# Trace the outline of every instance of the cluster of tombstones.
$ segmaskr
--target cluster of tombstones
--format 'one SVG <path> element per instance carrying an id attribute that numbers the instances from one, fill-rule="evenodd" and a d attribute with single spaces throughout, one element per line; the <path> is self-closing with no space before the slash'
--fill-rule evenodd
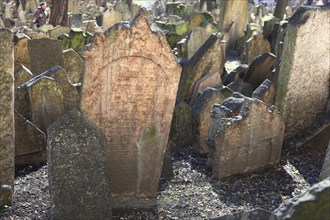
<path id="1" fill-rule="evenodd" d="M 13 173 L 14 165 L 48 162 L 52 210 L 53 218 L 64 218 L 75 213 L 78 217 L 105 218 L 111 214 L 110 207 L 132 207 L 153 204 L 162 170 L 170 170 L 169 151 L 176 152 L 189 145 L 199 154 L 207 154 L 215 178 L 221 178 L 236 174 L 250 172 L 279 162 L 284 140 L 293 140 L 304 129 L 308 128 L 304 142 L 329 128 L 329 53 L 324 45 L 329 43 L 330 36 L 321 21 L 329 15 L 329 7 L 301 8 L 289 19 L 281 21 L 271 15 L 265 6 L 233 1 L 203 1 L 199 4 L 156 1 L 153 11 L 139 10 L 137 6 L 118 1 L 111 4 L 104 3 L 101 10 L 93 6 L 94 14 L 87 7 L 90 2 L 85 3 L 84 14 L 71 14 L 70 27 L 59 27 L 46 26 L 36 31 L 24 27 L 16 29 L 14 33 L 6 29 L 0 29 L 0 58 L 2 75 L 0 88 L 2 105 L 0 111 L 1 142 L 5 147 L 1 148 L 0 163 L 1 205 L 10 203 L 14 180 Z M 72 11 L 77 10 L 78 4 L 69 6 Z M 316 34 L 319 40 L 311 47 Z"/>

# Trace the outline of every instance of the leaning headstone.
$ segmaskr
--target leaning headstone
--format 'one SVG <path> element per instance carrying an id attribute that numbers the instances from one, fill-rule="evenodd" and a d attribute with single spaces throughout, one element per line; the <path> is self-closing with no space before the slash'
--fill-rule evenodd
<path id="1" fill-rule="evenodd" d="M 192 106 L 194 105 L 196 101 L 198 96 L 202 91 L 208 87 L 215 87 L 220 86 L 222 85 L 222 81 L 221 81 L 219 72 L 212 72 L 208 74 L 201 79 L 197 81 L 193 90 L 192 96 L 190 100 L 189 105 Z"/>
<path id="2" fill-rule="evenodd" d="M 4 24 L 2 18 L 0 16 L 0 28 L 4 27 Z"/>
<path id="3" fill-rule="evenodd" d="M 70 48 L 70 49 L 63 51 L 64 63 L 64 68 L 66 71 L 68 78 L 69 82 L 70 82 L 73 84 L 81 83 L 83 71 L 84 69 L 84 63 L 82 59 L 74 50 Z"/>
<path id="4" fill-rule="evenodd" d="M 193 29 L 188 36 L 186 43 L 187 43 L 187 58 L 190 59 L 195 53 L 206 41 L 209 37 L 210 35 L 205 29 L 200 27 L 197 27 Z"/>
<path id="5" fill-rule="evenodd" d="M 20 89 L 27 90 L 29 102 L 29 107 L 31 122 L 37 126 L 41 130 L 45 133 L 47 133 L 47 129 L 49 125 L 58 119 L 67 112 L 78 105 L 78 94 L 76 88 L 71 85 L 68 81 L 65 71 L 59 66 L 56 66 L 37 76 L 36 76 L 29 81 L 24 84 L 20 86 Z"/>
<path id="6" fill-rule="evenodd" d="M 35 0 L 26 0 L 25 9 L 26 14 L 33 13 L 36 11 L 37 7 Z"/>
<path id="7" fill-rule="evenodd" d="M 115 24 L 122 21 L 122 15 L 117 12 L 113 10 L 109 10 L 103 13 L 102 23 L 102 27 L 103 25 L 105 29 L 107 29 L 114 25 Z"/>
<path id="8" fill-rule="evenodd" d="M 263 53 L 254 59 L 249 68 L 246 75 L 243 79 L 252 85 L 253 89 L 255 89 L 259 86 L 260 86 L 263 81 L 268 77 L 269 77 L 274 65 L 276 61 L 276 57 L 274 54 L 270 53 Z"/>
<path id="9" fill-rule="evenodd" d="M 27 46 L 28 42 L 31 38 L 23 33 L 17 33 L 14 38 L 14 50 L 15 66 L 15 70 L 21 66 L 22 65 L 26 66 L 24 67 L 30 68 L 30 62 L 29 58 L 28 47 Z"/>
<path id="10" fill-rule="evenodd" d="M 69 33 L 70 29 L 67 27 L 61 26 L 59 25 L 55 27 L 48 31 L 48 34 L 50 38 L 54 39 L 58 39 L 58 38 L 61 34 L 68 33 Z"/>
<path id="11" fill-rule="evenodd" d="M 197 81 L 201 79 L 205 76 L 211 72 L 212 73 L 216 72 L 221 76 L 224 68 L 224 52 L 221 41 L 218 37 L 218 35 L 211 35 L 207 41 L 203 45 L 188 62 L 184 63 L 183 67 L 182 76 L 180 80 L 180 85 L 178 93 L 178 98 L 183 100 L 189 103 L 193 93 L 193 91 Z"/>
<path id="12" fill-rule="evenodd" d="M 23 165 L 38 164 L 47 162 L 46 139 L 45 133 L 43 132 L 28 120 L 21 115 L 17 112 L 15 112 L 15 165 Z"/>
<path id="13" fill-rule="evenodd" d="M 330 139 L 329 142 L 325 156 L 325 157 L 322 168 L 320 176 L 320 179 L 323 180 L 329 177 L 330 177 Z"/>
<path id="14" fill-rule="evenodd" d="M 108 151 L 105 146 L 106 141 L 100 129 L 85 115 L 73 109 L 50 126 L 48 130 L 47 148 L 49 152 L 48 159 L 48 174 L 50 190 L 50 204 L 51 210 L 50 215 L 50 219 L 112 219 L 110 203 L 110 192 L 109 183 L 107 177 L 107 168 L 106 155 Z"/>
<path id="15" fill-rule="evenodd" d="M 236 44 L 237 40 L 244 36 L 244 32 L 247 22 L 248 14 L 247 16 L 248 10 L 248 0 L 241 1 L 231 0 L 227 0 L 225 1 L 220 1 L 219 5 L 220 11 L 220 17 L 218 23 L 219 27 L 218 31 L 224 33 L 224 40 L 226 40 L 226 51 L 230 48 L 234 48 Z"/>
<path id="16" fill-rule="evenodd" d="M 261 33 L 255 33 L 251 38 L 247 40 L 244 46 L 244 51 L 242 55 L 242 62 L 244 63 L 251 64 L 254 59 L 261 54 L 272 51 L 271 50 L 271 46 L 268 40 L 266 39 L 264 39 L 264 35 Z"/>
<path id="17" fill-rule="evenodd" d="M 28 50 L 31 66 L 31 71 L 34 75 L 38 75 L 57 65 L 64 67 L 64 63 L 62 49 L 60 41 L 47 38 L 42 38 L 44 39 L 35 39 L 29 40 L 27 46 L 28 46 Z"/>
<path id="18" fill-rule="evenodd" d="M 266 79 L 252 94 L 252 98 L 256 98 L 264 102 L 268 107 L 272 105 L 273 105 L 275 96 L 275 89 L 273 84 L 270 80 Z"/>
<path id="19" fill-rule="evenodd" d="M 240 78 L 237 79 L 231 83 L 227 85 L 227 87 L 235 92 L 238 92 L 248 97 L 251 97 L 253 92 L 253 86 L 251 84 L 244 81 Z"/>
<path id="20" fill-rule="evenodd" d="M 0 198 L 0 209 L 6 205 L 10 206 L 12 202 L 12 196 L 14 188 L 14 160 L 15 150 L 14 139 L 15 141 L 14 132 L 14 85 L 14 56 L 13 33 L 9 30 L 0 28 L 0 64 L 0 112 L 0 141 L 1 145 L 0 150 L 0 187 L 1 191 Z"/>
<path id="21" fill-rule="evenodd" d="M 107 158 L 108 164 L 110 186 L 115 205 L 120 206 L 128 202 L 137 205 L 142 205 L 144 198 L 152 198 L 156 196 L 165 151 L 172 117 L 181 70 L 164 36 L 159 32 L 153 32 L 150 28 L 147 18 L 147 13 L 141 9 L 129 25 L 119 24 L 114 26 L 104 33 L 95 34 L 93 44 L 85 48 L 83 52 L 85 63 L 85 71 L 81 99 L 81 110 L 100 126 L 104 133 L 108 142 L 107 149 L 109 153 Z M 127 196 L 129 200 L 124 200 Z"/>
<path id="22" fill-rule="evenodd" d="M 245 97 L 242 104 L 239 113 L 234 115 L 235 107 L 226 105 L 215 105 L 211 113 L 211 125 L 208 137 L 209 151 L 208 155 L 210 164 L 212 167 L 214 177 L 218 179 L 232 175 L 250 172 L 261 169 L 261 168 L 278 163 L 280 158 L 284 132 L 284 121 L 282 117 L 278 112 L 274 106 L 268 107 L 258 99 L 252 99 Z"/>
<path id="23" fill-rule="evenodd" d="M 192 110 L 190 106 L 186 103 L 182 101 L 178 101 L 175 106 L 172 119 L 168 143 L 168 148 L 171 152 L 175 153 L 179 153 L 183 151 L 184 147 L 191 145 L 193 143 L 192 128 Z"/>
<path id="24" fill-rule="evenodd" d="M 275 104 L 283 114 L 285 120 L 286 128 L 285 137 L 290 138 L 297 134 L 299 130 L 310 126 L 318 116 L 324 114 L 329 96 L 330 68 L 329 64 L 330 54 L 326 45 L 330 45 L 330 33 L 323 23 L 318 22 L 329 17 L 330 7 L 300 7 L 290 20 L 286 32 L 283 49 L 281 57 L 281 64 L 278 77 L 276 92 L 276 99 Z"/>
<path id="25" fill-rule="evenodd" d="M 220 89 L 210 88 L 206 88 L 198 98 L 195 104 L 192 109 L 193 117 L 193 138 L 194 136 L 193 147 L 194 151 L 200 154 L 208 154 L 208 145 L 206 144 L 206 140 L 208 136 L 208 132 L 210 125 L 211 118 L 210 113 L 214 104 L 218 103 L 222 103 L 227 97 L 222 93 Z"/>
<path id="26" fill-rule="evenodd" d="M 281 207 L 274 211 L 275 216 L 279 219 L 282 220 L 290 219 L 294 220 L 313 219 L 329 219 L 330 195 L 330 178 L 328 178 L 314 185 L 307 191 L 293 198 Z"/>

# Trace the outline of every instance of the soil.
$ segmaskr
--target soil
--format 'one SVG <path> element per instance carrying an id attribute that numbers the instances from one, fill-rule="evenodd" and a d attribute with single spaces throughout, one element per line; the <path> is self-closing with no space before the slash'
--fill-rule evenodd
<path id="1" fill-rule="evenodd" d="M 275 166 L 263 169 L 262 171 L 218 180 L 212 179 L 212 172 L 206 166 L 206 162 L 207 158 L 193 153 L 191 147 L 187 147 L 180 155 L 174 155 L 172 159 L 173 161 L 174 177 L 170 181 L 160 180 L 159 193 L 157 197 L 157 207 L 151 210 L 134 210 L 121 216 L 115 216 L 115 219 L 203 219 L 207 219 L 245 210 L 250 210 L 256 208 L 262 208 L 273 211 L 289 199 L 310 188 L 310 186 L 318 182 L 323 160 L 325 155 L 324 152 L 318 154 L 312 153 L 307 149 L 302 148 L 296 149 L 283 149 L 280 164 Z M 47 165 L 42 166 L 30 166 L 16 169 L 15 188 L 15 192 L 13 198 L 13 205 L 4 209 L 0 214 L 0 219 L 8 220 L 19 219 L 49 219 L 49 213 L 50 201 L 48 189 Z"/>

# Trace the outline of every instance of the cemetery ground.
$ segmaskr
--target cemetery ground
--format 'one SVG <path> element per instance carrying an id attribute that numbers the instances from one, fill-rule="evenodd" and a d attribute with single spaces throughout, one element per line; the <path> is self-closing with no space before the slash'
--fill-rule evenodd
<path id="1" fill-rule="evenodd" d="M 114 213 L 114 219 L 206 219 L 236 212 L 254 209 L 255 208 L 261 208 L 273 211 L 286 201 L 294 196 L 299 194 L 311 186 L 319 181 L 319 176 L 324 156 L 324 149 L 319 151 L 311 151 L 307 148 L 290 148 L 284 145 L 280 162 L 277 166 L 268 168 L 262 171 L 243 175 L 233 176 L 217 181 L 212 178 L 212 172 L 206 167 L 207 157 L 200 156 L 194 153 L 191 147 L 186 147 L 183 152 L 172 157 L 173 162 L 174 178 L 168 181 L 162 179 L 159 185 L 157 200 L 157 207 L 147 210 L 132 210 L 122 215 Z M 16 169 L 15 190 L 13 201 L 13 205 L 0 214 L 0 218 L 5 220 L 14 219 L 49 219 L 49 190 L 47 174 L 47 165 L 43 166 L 29 166 Z"/>

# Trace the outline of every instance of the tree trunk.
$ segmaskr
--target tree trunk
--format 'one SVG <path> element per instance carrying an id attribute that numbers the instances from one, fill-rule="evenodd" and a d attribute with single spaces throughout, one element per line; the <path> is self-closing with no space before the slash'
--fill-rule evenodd
<path id="1" fill-rule="evenodd" d="M 68 0 L 60 0 L 62 1 L 56 0 L 51 0 L 51 6 L 52 4 L 50 19 L 50 25 L 51 23 L 54 27 L 58 25 L 64 26 L 68 26 Z"/>
<path id="2" fill-rule="evenodd" d="M 286 7 L 288 3 L 288 0 L 279 0 L 281 1 L 277 1 L 276 7 L 275 9 L 274 16 L 282 20 L 284 16 Z"/>

